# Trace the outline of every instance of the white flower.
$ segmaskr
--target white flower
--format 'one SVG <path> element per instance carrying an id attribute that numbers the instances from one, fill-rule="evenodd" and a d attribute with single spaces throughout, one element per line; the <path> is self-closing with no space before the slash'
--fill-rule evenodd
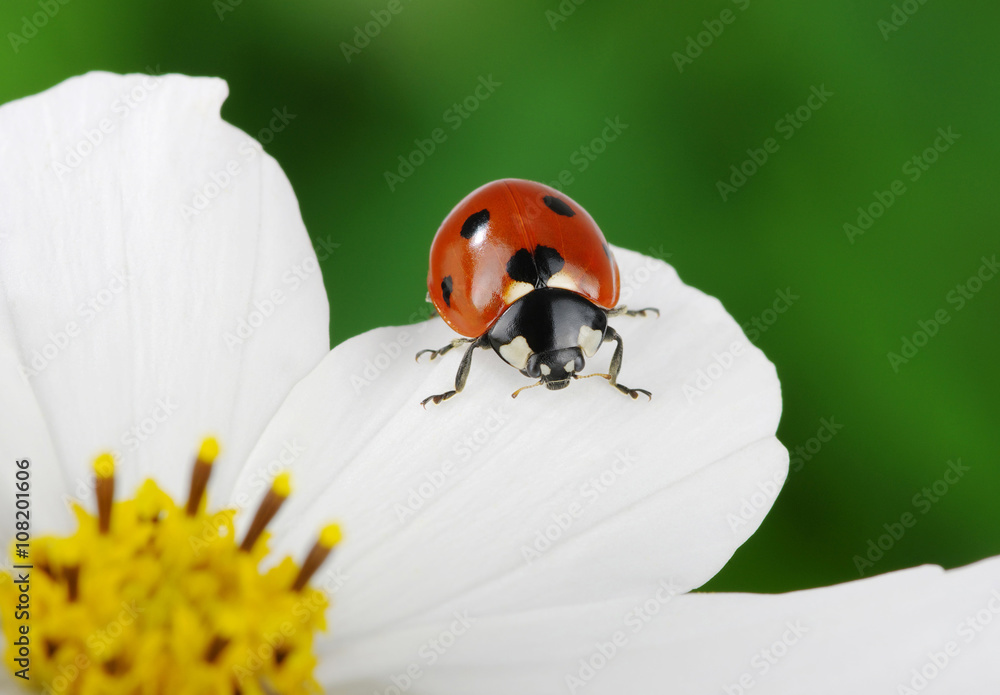
<path id="1" fill-rule="evenodd" d="M 661 308 L 660 319 L 616 319 L 625 343 L 624 382 L 654 392 L 652 402 L 631 401 L 598 379 L 576 382 L 564 391 L 509 395 L 524 379 L 485 351 L 477 355 L 464 393 L 424 412 L 418 402 L 452 382 L 457 354 L 428 365 L 412 361 L 416 349 L 442 346 L 455 336 L 439 320 L 368 332 L 327 354 L 327 304 L 318 267 L 289 184 L 274 161 L 217 115 L 227 89 L 220 80 L 90 74 L 0 109 L 0 454 L 1 544 L 13 538 L 14 460 L 31 459 L 32 533 L 69 530 L 66 498 L 93 505 L 89 465 L 98 452 L 117 448 L 119 495 L 129 495 L 149 476 L 178 500 L 185 495 L 191 454 L 201 437 L 214 432 L 225 446 L 208 491 L 210 502 L 253 510 L 276 474 L 290 469 L 297 489 L 271 525 L 277 550 L 301 558 L 327 519 L 341 520 L 346 540 L 312 583 L 331 592 L 330 632 L 319 641 L 317 677 L 330 693 L 621 693 L 994 692 L 1000 683 L 995 657 L 1000 635 L 1000 560 L 949 572 L 923 567 L 842 586 L 780 596 L 683 595 L 711 578 L 763 520 L 787 475 L 787 453 L 774 437 L 782 403 L 775 371 L 716 300 L 684 285 L 666 263 L 617 248 L 627 303 Z M 607 349 L 588 364 L 591 372 L 607 368 Z"/>

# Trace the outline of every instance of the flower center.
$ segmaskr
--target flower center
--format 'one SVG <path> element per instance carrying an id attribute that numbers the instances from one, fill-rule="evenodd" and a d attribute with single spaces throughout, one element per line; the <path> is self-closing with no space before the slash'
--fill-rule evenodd
<path id="1" fill-rule="evenodd" d="M 39 537 L 30 542 L 30 586 L 0 573 L 0 606 L 7 650 L 5 661 L 14 673 L 19 672 L 17 640 L 27 625 L 30 638 L 30 683 L 43 687 L 46 693 L 99 693 L 111 695 L 138 693 L 232 693 L 251 694 L 320 692 L 312 673 L 317 661 L 312 649 L 315 630 L 326 630 L 324 613 L 329 601 L 324 592 L 308 588 L 309 580 L 341 538 L 335 523 L 326 527 L 300 567 L 289 557 L 265 572 L 258 567 L 268 551 L 265 528 L 291 492 L 287 472 L 276 477 L 242 540 L 237 544 L 232 509 L 208 513 L 203 493 L 219 450 L 215 439 L 205 439 L 194 466 L 188 503 L 180 507 L 151 480 L 147 480 L 132 499 L 114 502 L 114 460 L 107 453 L 95 460 L 97 516 L 75 505 L 78 528 L 71 537 Z M 26 588 L 30 591 L 30 612 L 18 617 L 16 608 Z"/>

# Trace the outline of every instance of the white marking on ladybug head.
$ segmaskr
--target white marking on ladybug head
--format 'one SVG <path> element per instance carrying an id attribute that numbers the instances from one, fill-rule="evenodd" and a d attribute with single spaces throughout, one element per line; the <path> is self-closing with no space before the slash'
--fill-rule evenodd
<path id="1" fill-rule="evenodd" d="M 518 369 L 523 369 L 526 367 L 529 357 L 533 354 L 526 340 L 523 336 L 516 336 L 510 343 L 500 346 L 499 351 L 501 357 L 510 364 Z"/>
<path id="2" fill-rule="evenodd" d="M 596 330 L 588 326 L 581 326 L 578 338 L 578 345 L 581 349 L 586 357 L 591 357 L 595 355 L 599 348 L 603 337 L 601 331 Z"/>
<path id="3" fill-rule="evenodd" d="M 540 370 L 542 375 L 549 375 L 551 372 L 551 368 L 546 364 L 542 363 L 540 366 Z"/>
<path id="4" fill-rule="evenodd" d="M 535 289 L 533 285 L 526 282 L 514 281 L 504 290 L 503 297 L 506 304 L 511 304 Z"/>
<path id="5" fill-rule="evenodd" d="M 581 289 L 576 279 L 564 270 L 561 270 L 547 280 L 546 286 L 552 288 L 561 288 L 577 292 L 580 292 Z"/>
<path id="6" fill-rule="evenodd" d="M 564 369 L 566 373 L 569 373 L 574 371 L 575 367 L 575 362 L 574 360 L 570 360 L 565 364 Z"/>

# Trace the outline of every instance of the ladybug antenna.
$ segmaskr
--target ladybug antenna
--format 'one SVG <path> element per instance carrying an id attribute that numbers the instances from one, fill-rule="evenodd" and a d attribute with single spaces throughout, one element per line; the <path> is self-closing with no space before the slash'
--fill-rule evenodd
<path id="1" fill-rule="evenodd" d="M 610 374 L 594 373 L 595 374 L 580 375 L 574 374 L 573 377 L 575 379 L 585 378 L 598 377 L 604 378 L 610 381 L 611 379 Z"/>
<path id="2" fill-rule="evenodd" d="M 518 389 L 511 394 L 512 398 L 517 398 L 518 394 L 525 390 L 539 386 L 545 383 L 541 380 L 536 383 Z"/>

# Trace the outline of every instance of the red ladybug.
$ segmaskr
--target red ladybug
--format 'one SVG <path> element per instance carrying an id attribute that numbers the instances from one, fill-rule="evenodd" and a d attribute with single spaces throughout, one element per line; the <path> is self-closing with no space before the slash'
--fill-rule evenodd
<path id="1" fill-rule="evenodd" d="M 445 218 L 431 245 L 427 295 L 445 322 L 462 336 L 440 349 L 419 351 L 417 357 L 430 352 L 432 360 L 463 344 L 469 344 L 457 373 L 454 389 L 422 401 L 438 404 L 464 389 L 475 348 L 492 348 L 504 361 L 553 391 L 567 387 L 571 379 L 580 378 L 585 358 L 594 356 L 603 342 L 617 342 L 608 374 L 597 374 L 634 399 L 650 392 L 617 384 L 623 353 L 622 337 L 607 323 L 608 316 L 659 314 L 653 307 L 632 312 L 617 304 L 620 289 L 618 265 L 599 227 L 584 209 L 567 196 L 543 184 L 517 179 L 503 179 L 486 184 L 465 197 Z"/>

